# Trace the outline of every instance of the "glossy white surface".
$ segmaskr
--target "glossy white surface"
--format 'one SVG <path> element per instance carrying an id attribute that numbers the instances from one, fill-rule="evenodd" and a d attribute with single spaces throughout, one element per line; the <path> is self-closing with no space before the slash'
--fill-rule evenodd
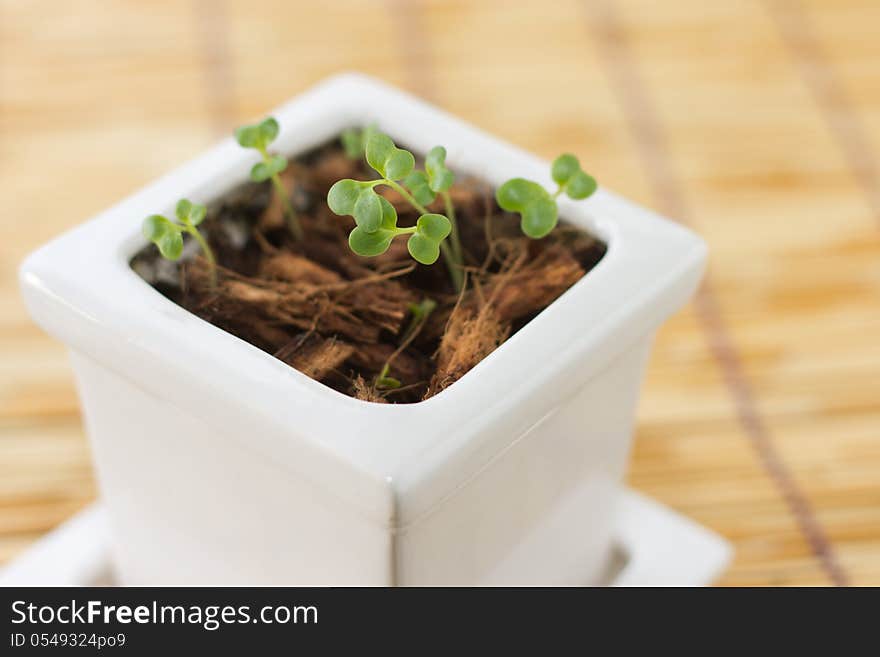
<path id="1" fill-rule="evenodd" d="M 657 326 L 692 294 L 705 262 L 705 246 L 694 234 L 603 190 L 587 203 L 561 202 L 562 216 L 604 238 L 610 249 L 596 268 L 451 388 L 423 403 L 401 406 L 368 404 L 337 393 L 193 315 L 161 296 L 128 268 L 128 259 L 143 244 L 138 225 L 145 214 L 170 210 L 180 196 L 206 202 L 244 180 L 254 157 L 229 140 L 35 253 L 21 267 L 22 288 L 30 311 L 42 327 L 71 346 L 103 491 L 116 540 L 121 575 L 126 582 L 151 583 L 171 572 L 188 582 L 319 583 L 449 583 L 524 580 L 581 583 L 595 577 L 608 555 L 614 484 L 622 477 L 639 381 L 648 344 Z M 402 144 L 423 152 L 439 142 L 447 146 L 450 166 L 497 184 L 514 175 L 548 181 L 549 165 L 400 92 L 358 75 L 333 78 L 274 112 L 282 127 L 277 149 L 297 153 L 328 140 L 349 124 L 375 122 Z M 539 556 L 561 543 L 571 546 L 552 568 L 535 565 Z M 137 547 L 147 533 L 153 545 L 148 556 Z M 124 519 L 141 517 L 140 527 Z"/>
<path id="2" fill-rule="evenodd" d="M 711 583 L 726 568 L 732 553 L 730 545 L 716 534 L 650 499 L 630 490 L 623 490 L 612 533 L 614 557 L 600 581 L 605 586 L 699 586 Z M 54 530 L 0 571 L 0 586 L 74 586 L 113 585 L 117 583 L 113 571 L 110 546 L 111 538 L 105 510 L 101 504 L 95 504 Z"/>

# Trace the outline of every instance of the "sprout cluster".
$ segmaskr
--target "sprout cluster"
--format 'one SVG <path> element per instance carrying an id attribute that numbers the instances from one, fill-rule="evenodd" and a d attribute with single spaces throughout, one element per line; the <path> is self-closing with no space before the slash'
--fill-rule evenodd
<path id="1" fill-rule="evenodd" d="M 556 200 L 563 192 L 571 198 L 577 200 L 586 199 L 597 190 L 597 181 L 582 170 L 576 156 L 569 154 L 563 154 L 554 161 L 551 168 L 551 174 L 558 187 L 555 193 L 551 194 L 542 186 L 532 181 L 521 178 L 514 178 L 501 185 L 496 192 L 496 199 L 499 206 L 506 211 L 518 213 L 521 217 L 521 229 L 526 236 L 535 239 L 543 238 L 554 229 L 558 221 L 558 210 Z"/>
<path id="2" fill-rule="evenodd" d="M 431 163 L 426 162 L 426 171 L 415 170 L 415 158 L 411 152 L 397 147 L 390 137 L 375 130 L 366 130 L 364 142 L 364 154 L 369 165 L 379 174 L 380 178 L 367 181 L 344 179 L 334 184 L 329 191 L 327 199 L 330 209 L 337 215 L 353 217 L 356 225 L 349 237 L 349 245 L 354 252 L 363 256 L 376 256 L 386 252 L 395 237 L 408 235 L 407 248 L 412 257 L 420 263 L 429 265 L 437 261 L 445 240 L 452 231 L 452 223 L 446 215 L 429 212 L 425 206 L 433 202 L 437 193 L 447 191 L 453 180 L 451 172 L 444 166 L 445 150 L 440 146 L 431 151 Z M 376 188 L 383 185 L 394 189 L 421 214 L 413 227 L 399 227 L 397 211 L 388 200 L 376 192 Z M 354 136 L 350 134 L 346 150 L 352 155 L 358 152 Z"/>
<path id="3" fill-rule="evenodd" d="M 362 129 L 350 128 L 342 132 L 340 140 L 347 156 L 354 159 L 364 158 L 379 177 L 368 181 L 349 179 L 338 180 L 329 190 L 327 201 L 330 209 L 337 215 L 353 217 L 356 225 L 349 235 L 349 247 L 357 254 L 371 258 L 386 252 L 395 238 L 406 235 L 408 252 L 418 263 L 433 265 L 443 254 L 454 288 L 460 291 L 464 283 L 464 256 L 450 192 L 456 177 L 446 166 L 446 148 L 437 145 L 426 154 L 423 169 L 417 169 L 414 154 L 396 146 L 392 139 L 373 126 Z M 503 210 L 519 214 L 522 232 L 530 238 L 539 239 L 548 235 L 558 223 L 557 200 L 562 193 L 575 200 L 586 199 L 598 189 L 595 179 L 583 171 L 577 158 L 569 153 L 555 159 L 550 171 L 557 188 L 553 194 L 536 182 L 522 178 L 509 179 L 496 190 L 496 201 Z M 303 238 L 303 230 L 279 175 L 288 167 L 288 160 L 282 155 L 270 153 L 268 149 L 279 133 L 279 123 L 270 116 L 259 123 L 238 127 L 234 137 L 242 147 L 256 150 L 262 158 L 250 169 L 250 178 L 256 182 L 270 181 L 281 203 L 291 233 L 297 241 Z M 176 261 L 183 252 L 183 233 L 189 233 L 199 244 L 212 270 L 212 280 L 216 278 L 216 266 L 212 250 L 196 228 L 206 217 L 206 207 L 183 199 L 176 205 L 176 222 L 159 215 L 151 215 L 143 221 L 143 234 L 157 246 L 163 257 Z M 376 190 L 383 186 L 393 189 L 420 214 L 414 226 L 400 227 L 396 208 Z M 444 213 L 433 212 L 428 209 L 438 198 L 442 199 Z"/>
<path id="4" fill-rule="evenodd" d="M 148 216 L 143 222 L 142 231 L 145 237 L 157 246 L 162 256 L 170 260 L 178 260 L 183 252 L 183 234 L 188 233 L 197 241 L 212 271 L 212 277 L 216 277 L 215 268 L 215 260 L 212 250 L 196 227 L 205 219 L 207 213 L 206 206 L 191 202 L 187 199 L 181 199 L 177 204 L 175 210 L 176 222 L 171 220 L 164 216 L 156 214 Z"/>
<path id="5" fill-rule="evenodd" d="M 267 180 L 271 180 L 273 187 L 282 204 L 285 218 L 291 233 L 297 241 L 303 238 L 303 232 L 286 190 L 279 176 L 288 166 L 288 160 L 283 155 L 269 154 L 268 147 L 275 139 L 279 132 L 279 124 L 274 118 L 270 117 L 257 124 L 241 126 L 235 130 L 235 138 L 242 147 L 255 149 L 261 156 L 261 161 L 255 164 L 250 171 L 250 178 L 255 182 L 263 182 Z"/>
<path id="6" fill-rule="evenodd" d="M 171 260 L 179 259 L 183 250 L 183 233 L 188 233 L 197 241 L 210 267 L 212 282 L 216 282 L 216 261 L 210 246 L 196 227 L 205 219 L 207 211 L 205 206 L 183 199 L 178 202 L 175 212 L 177 223 L 161 215 L 151 215 L 143 220 L 142 231 L 145 237 L 157 246 L 162 257 Z M 242 126 L 236 129 L 234 134 L 237 141 L 242 147 L 255 149 L 261 156 L 261 161 L 255 164 L 250 171 L 250 178 L 256 182 L 271 181 L 281 201 L 290 230 L 296 239 L 302 239 L 302 231 L 286 190 L 278 176 L 288 167 L 288 160 L 280 155 L 269 153 L 268 147 L 276 138 L 279 132 L 279 124 L 274 118 L 270 117 L 256 124 Z"/>
<path id="7" fill-rule="evenodd" d="M 364 129 L 350 128 L 342 133 L 340 140 L 347 156 L 353 159 L 364 157 L 381 178 L 367 181 L 344 179 L 333 185 L 328 195 L 328 205 L 335 214 L 353 216 L 356 224 L 348 242 L 353 251 L 363 256 L 375 256 L 385 252 L 395 237 L 409 234 L 408 249 L 413 258 L 424 264 L 432 264 L 444 253 L 455 289 L 460 290 L 463 283 L 463 253 L 459 238 L 454 207 L 449 192 L 455 180 L 454 175 L 445 165 L 446 149 L 439 145 L 431 149 L 425 159 L 424 170 L 415 169 L 415 158 L 409 151 L 397 147 L 390 138 L 372 126 Z M 596 180 L 583 171 L 577 158 L 570 154 L 563 154 L 552 163 L 551 174 L 558 187 L 553 194 L 536 182 L 522 178 L 509 179 L 496 191 L 496 200 L 503 210 L 520 214 L 522 232 L 530 238 L 539 239 L 548 235 L 558 223 L 557 199 L 563 193 L 575 200 L 586 199 L 597 190 Z M 393 188 L 421 214 L 415 227 L 398 228 L 396 211 L 375 189 L 383 185 Z M 439 195 L 443 198 L 445 214 L 430 213 L 427 208 Z"/>

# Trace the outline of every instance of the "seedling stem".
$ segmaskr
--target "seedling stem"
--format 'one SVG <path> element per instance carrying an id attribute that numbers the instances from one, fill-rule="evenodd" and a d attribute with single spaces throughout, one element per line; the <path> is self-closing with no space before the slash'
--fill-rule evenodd
<path id="1" fill-rule="evenodd" d="M 284 216 L 289 230 L 296 241 L 303 240 L 303 231 L 297 215 L 290 200 L 288 193 L 281 180 L 279 174 L 287 168 L 288 162 L 286 158 L 280 155 L 270 154 L 267 147 L 277 136 L 279 132 L 279 125 L 274 118 L 270 117 L 257 124 L 241 126 L 235 130 L 235 138 L 242 147 L 255 149 L 260 154 L 262 161 L 254 165 L 250 172 L 250 178 L 255 182 L 271 181 L 275 193 L 281 201 Z"/>
<path id="2" fill-rule="evenodd" d="M 161 215 L 151 215 L 144 219 L 142 229 L 144 236 L 156 245 L 164 258 L 174 261 L 181 257 L 183 250 L 183 244 L 182 233 L 188 233 L 196 240 L 209 266 L 212 287 L 216 285 L 217 279 L 217 269 L 215 256 L 207 241 L 196 227 L 206 218 L 207 211 L 206 206 L 191 202 L 187 199 L 181 199 L 177 204 L 175 210 L 176 222 Z"/>
<path id="3" fill-rule="evenodd" d="M 411 320 L 398 347 L 388 358 L 374 381 L 374 387 L 378 389 L 396 389 L 402 385 L 401 381 L 389 375 L 392 362 L 409 346 L 422 329 L 428 317 L 438 305 L 433 299 L 426 298 L 417 304 L 411 304 L 409 308 L 412 315 Z"/>

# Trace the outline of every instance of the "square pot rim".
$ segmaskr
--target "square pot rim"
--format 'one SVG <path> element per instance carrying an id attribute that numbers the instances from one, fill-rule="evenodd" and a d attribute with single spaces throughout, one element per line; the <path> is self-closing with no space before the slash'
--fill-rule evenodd
<path id="1" fill-rule="evenodd" d="M 308 441 L 315 449 L 342 460 L 399 492 L 454 463 L 479 455 L 482 463 L 505 447 L 503 439 L 475 440 L 512 413 L 529 415 L 524 421 L 533 425 L 636 339 L 654 329 L 692 293 L 704 265 L 705 243 L 692 232 L 601 189 L 586 203 L 560 202 L 560 216 L 597 236 L 607 244 L 607 253 L 595 268 L 464 377 L 435 397 L 413 404 L 383 405 L 359 401 L 316 381 L 244 341 L 193 315 L 160 294 L 128 266 L 131 255 L 146 243 L 139 230 L 143 216 L 171 209 L 184 196 L 205 203 L 244 180 L 257 155 L 242 150 L 229 136 L 212 149 L 34 252 L 19 269 L 24 296 L 37 322 L 75 349 L 114 369 L 130 380 L 160 377 L 148 384 L 152 392 L 192 409 L 202 404 L 226 409 L 218 415 L 201 405 L 203 415 L 221 423 L 225 412 L 245 413 L 253 420 Z M 548 164 L 415 98 L 361 74 L 337 74 L 272 112 L 282 126 L 276 143 L 279 152 L 302 152 L 337 135 L 346 125 L 374 122 L 399 142 L 422 153 L 437 143 L 444 143 L 451 168 L 480 177 L 494 185 L 516 175 L 551 184 Z M 569 364 L 577 364 L 577 376 L 559 377 Z"/>

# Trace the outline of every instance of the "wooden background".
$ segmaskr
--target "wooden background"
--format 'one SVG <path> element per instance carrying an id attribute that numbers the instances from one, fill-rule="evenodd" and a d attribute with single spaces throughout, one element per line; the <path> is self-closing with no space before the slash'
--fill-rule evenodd
<path id="1" fill-rule="evenodd" d="M 692 226 L 711 244 L 711 273 L 694 303 L 668 323 L 659 335 L 642 399 L 630 484 L 722 533 L 736 543 L 736 559 L 720 583 L 728 585 L 880 584 L 880 178 L 876 156 L 880 141 L 880 5 L 877 0 L 678 2 L 648 0 L 423 2 L 221 2 L 0 0 L 0 375 L 0 563 L 95 498 L 95 488 L 70 371 L 63 349 L 30 323 L 18 295 L 14 269 L 27 252 L 197 153 L 243 120 L 254 118 L 329 74 L 355 68 L 422 95 L 460 116 L 549 159 L 564 149 L 578 153 L 603 184 Z"/>

